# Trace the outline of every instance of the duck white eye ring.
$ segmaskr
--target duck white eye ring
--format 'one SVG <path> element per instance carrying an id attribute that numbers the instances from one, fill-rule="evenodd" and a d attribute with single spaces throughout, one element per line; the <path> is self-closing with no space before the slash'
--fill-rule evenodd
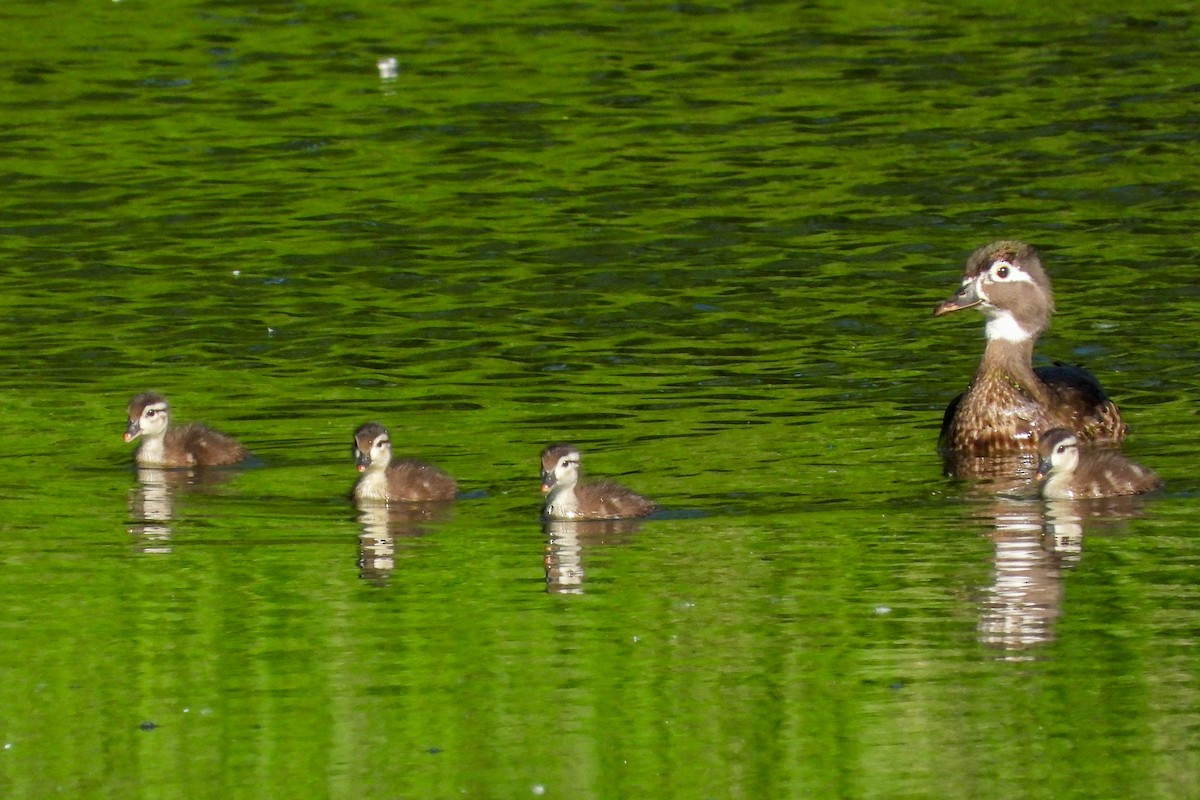
<path id="1" fill-rule="evenodd" d="M 1008 261 L 1000 259 L 993 263 L 992 274 L 995 279 L 1003 281 L 1011 278 L 1014 268 Z"/>

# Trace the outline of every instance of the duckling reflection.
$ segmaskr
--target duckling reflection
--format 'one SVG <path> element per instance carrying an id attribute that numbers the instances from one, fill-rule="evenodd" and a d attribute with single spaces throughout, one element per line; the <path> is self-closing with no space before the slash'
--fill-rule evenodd
<path id="1" fill-rule="evenodd" d="M 170 541 L 172 534 L 173 504 L 172 489 L 168 482 L 168 471 L 158 468 L 140 467 L 137 471 L 138 482 L 129 492 L 129 518 L 133 523 L 128 531 L 141 542 L 141 551 L 149 553 L 171 553 Z"/>
<path id="2" fill-rule="evenodd" d="M 396 540 L 421 538 L 431 532 L 430 526 L 449 519 L 452 509 L 452 502 L 402 503 L 385 504 L 367 501 L 358 503 L 358 521 L 362 527 L 359 536 L 359 578 L 369 582 L 383 584 L 388 582 L 396 566 Z"/>
<path id="3" fill-rule="evenodd" d="M 1118 496 L 1109 498 L 1085 500 L 1048 500 L 1043 504 L 1045 541 L 1047 549 L 1060 554 L 1064 561 L 1078 561 L 1082 554 L 1082 542 L 1085 531 L 1093 536 L 1108 533 L 1120 533 L 1129 521 L 1144 515 L 1145 498 L 1141 496 Z"/>
<path id="4" fill-rule="evenodd" d="M 543 521 L 543 531 L 546 537 L 544 563 L 548 594 L 583 594 L 586 572 L 583 555 L 584 549 L 600 545 L 624 544 L 628 542 L 641 525 L 641 521 L 636 519 L 590 520 L 547 520 Z"/>
<path id="5" fill-rule="evenodd" d="M 1049 501 L 1044 506 L 1043 531 L 1043 548 L 1048 552 L 1058 554 L 1062 568 L 1073 567 L 1080 561 L 1082 556 L 1084 531 L 1083 518 L 1074 503 L 1063 501 Z"/>
<path id="6" fill-rule="evenodd" d="M 137 467 L 137 484 L 129 490 L 128 511 L 131 524 L 127 531 L 140 541 L 143 552 L 152 553 L 171 553 L 172 524 L 174 515 L 175 495 L 179 492 L 197 491 L 230 480 L 234 473 L 221 470 L 164 469 L 159 467 Z"/>

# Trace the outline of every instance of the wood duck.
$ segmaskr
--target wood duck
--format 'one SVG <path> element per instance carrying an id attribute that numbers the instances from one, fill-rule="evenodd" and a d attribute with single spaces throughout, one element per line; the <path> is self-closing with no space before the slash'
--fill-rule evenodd
<path id="1" fill-rule="evenodd" d="M 1056 428 L 1042 434 L 1039 449 L 1040 463 L 1037 474 L 1042 497 L 1049 499 L 1086 499 L 1141 494 L 1162 488 L 1162 482 L 1154 472 L 1137 464 L 1114 450 L 1085 448 L 1076 434 L 1064 428 Z"/>
<path id="2" fill-rule="evenodd" d="M 361 501 L 374 501 L 427 502 L 453 500 L 457 494 L 457 483 L 451 476 L 434 466 L 420 460 L 409 458 L 394 460 L 388 430 L 378 423 L 365 423 L 358 428 L 354 436 L 353 452 L 358 471 L 364 473 L 354 487 L 354 497 Z"/>
<path id="3" fill-rule="evenodd" d="M 1061 364 L 1034 369 L 1031 362 L 1034 343 L 1047 327 L 1055 306 L 1051 286 L 1036 249 L 1019 241 L 997 241 L 977 249 L 967 260 L 960 290 L 935 309 L 935 317 L 976 306 L 986 317 L 986 349 L 970 387 L 951 402 L 945 412 L 940 437 L 940 446 L 955 453 L 978 456 L 1037 451 L 1039 432 L 1058 427 L 1068 428 L 1085 440 L 1116 443 L 1124 438 L 1128 429 L 1117 408 L 1091 373 L 1080 367 Z"/>
<path id="4" fill-rule="evenodd" d="M 655 511 L 657 507 L 653 502 L 616 483 L 605 481 L 578 484 L 580 472 L 580 451 L 573 446 L 560 444 L 549 446 L 543 450 L 541 457 L 542 492 L 546 494 L 543 514 L 550 519 L 619 519 L 645 516 Z"/>
<path id="5" fill-rule="evenodd" d="M 144 467 L 194 467 L 228 465 L 238 463 L 250 455 L 243 445 L 233 438 L 200 424 L 195 423 L 169 428 L 169 404 L 164 396 L 155 392 L 145 392 L 134 396 L 127 407 L 128 426 L 123 439 L 128 442 L 141 436 L 142 440 L 135 454 L 137 465 Z"/>

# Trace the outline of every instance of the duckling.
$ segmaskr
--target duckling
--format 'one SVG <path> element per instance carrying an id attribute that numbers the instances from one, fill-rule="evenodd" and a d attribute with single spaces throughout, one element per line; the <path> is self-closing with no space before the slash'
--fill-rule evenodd
<path id="1" fill-rule="evenodd" d="M 655 503 L 618 484 L 608 481 L 601 481 L 578 485 L 580 470 L 580 451 L 573 446 L 560 444 L 549 446 L 543 450 L 541 457 L 542 492 L 546 494 L 543 514 L 549 519 L 618 519 L 646 516 L 658 508 Z"/>
<path id="2" fill-rule="evenodd" d="M 1154 472 L 1139 465 L 1114 450 L 1085 449 L 1077 435 L 1065 428 L 1055 428 L 1042 434 L 1039 449 L 1040 463 L 1037 473 L 1041 495 L 1048 500 L 1097 498 L 1146 493 L 1162 488 L 1162 482 Z"/>
<path id="3" fill-rule="evenodd" d="M 354 487 L 353 494 L 359 501 L 382 501 L 427 502 L 453 500 L 457 494 L 457 483 L 451 476 L 434 466 L 416 459 L 408 458 L 393 460 L 391 443 L 388 430 L 378 423 L 365 423 L 358 428 L 354 435 L 353 453 L 358 471 L 364 473 Z"/>
<path id="4" fill-rule="evenodd" d="M 168 429 L 170 412 L 165 396 L 155 392 L 143 392 L 132 397 L 127 409 L 128 424 L 123 440 L 128 442 L 141 436 L 142 440 L 136 452 L 135 458 L 138 465 L 144 467 L 198 467 L 236 464 L 250 455 L 243 445 L 233 438 L 200 424 L 192 423 Z"/>
<path id="5" fill-rule="evenodd" d="M 1083 440 L 1118 443 L 1126 436 L 1127 428 L 1116 405 L 1106 395 L 1096 378 L 1084 368 L 1061 364 L 1033 369 L 1032 360 L 1033 345 L 1048 326 L 1055 305 L 1050 282 L 1035 248 L 1019 241 L 997 241 L 977 249 L 967 260 L 960 290 L 935 309 L 935 317 L 973 307 L 985 314 L 987 344 L 980 364 L 968 389 L 953 400 L 945 411 L 940 438 L 941 447 L 957 453 L 978 456 L 1037 451 L 1039 432 L 1060 426 L 1075 432 Z"/>

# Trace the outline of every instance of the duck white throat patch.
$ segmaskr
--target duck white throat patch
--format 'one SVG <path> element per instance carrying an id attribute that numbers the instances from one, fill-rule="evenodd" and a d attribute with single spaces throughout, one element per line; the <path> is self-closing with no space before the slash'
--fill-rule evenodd
<path id="1" fill-rule="evenodd" d="M 990 314 L 986 326 L 986 337 L 989 341 L 999 340 L 1017 343 L 1024 342 L 1032 338 L 1033 334 L 1022 326 L 1009 311 L 996 309 Z"/>

